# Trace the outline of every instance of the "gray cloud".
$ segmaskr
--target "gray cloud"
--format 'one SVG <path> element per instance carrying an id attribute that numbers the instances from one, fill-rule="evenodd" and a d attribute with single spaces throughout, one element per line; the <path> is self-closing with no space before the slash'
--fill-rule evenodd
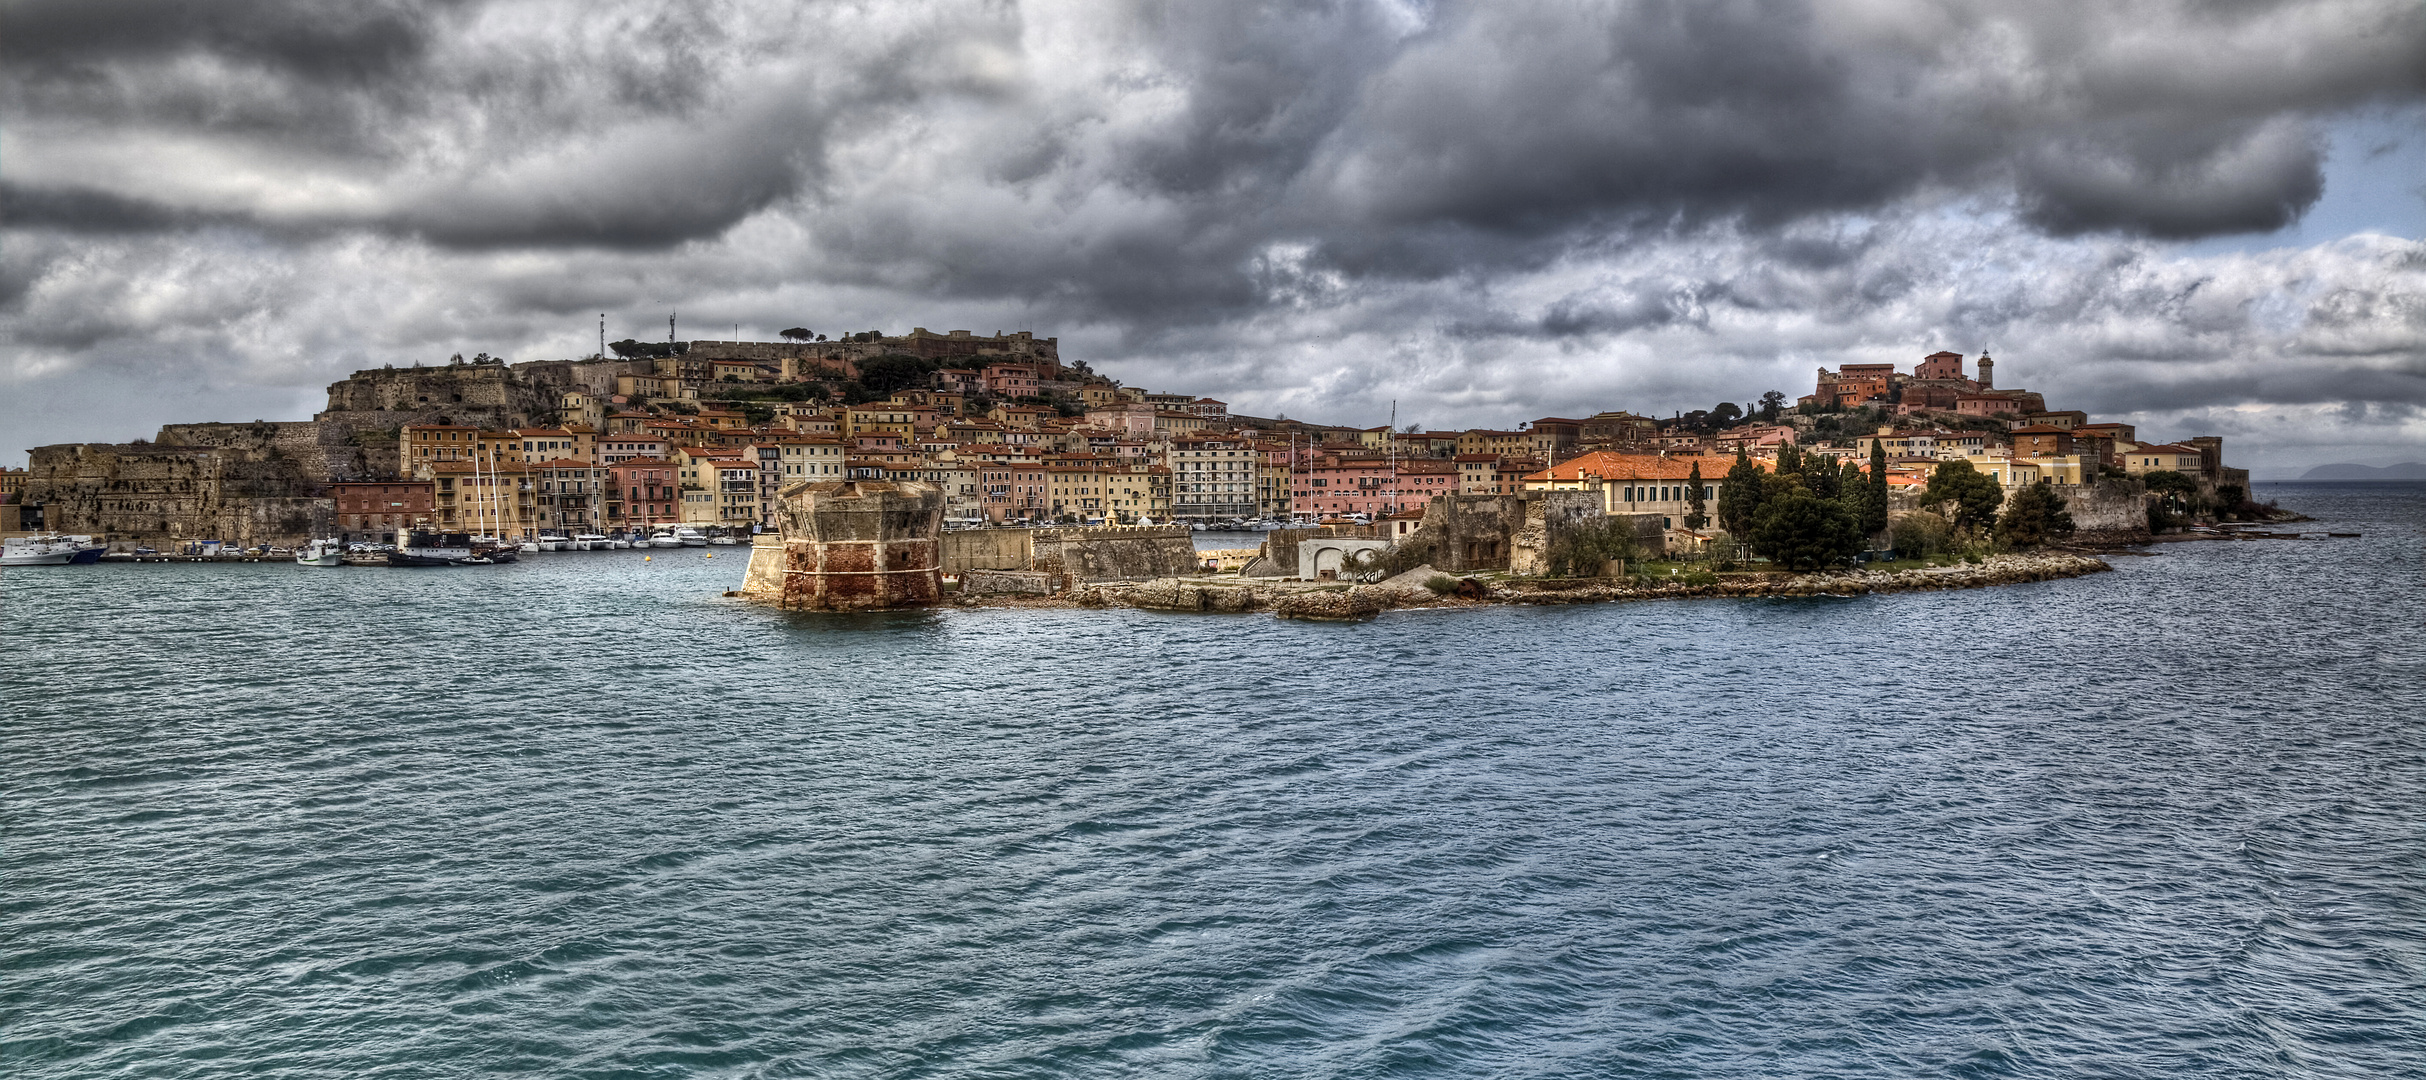
<path id="1" fill-rule="evenodd" d="M 2327 249 L 2168 263 L 2158 241 L 2273 229 L 2298 218 L 2323 190 L 2321 126 L 2358 107 L 2417 108 L 2426 98 L 2426 9 L 2405 1 L 2072 4 L 1925 2 L 1338 3 L 1271 10 L 1178 3 L 868 6 L 524 2 L 320 5 L 270 0 L 218 5 L 85 0 L 0 7 L 0 311 L 12 379 L 186 362 L 283 388 L 351 365 L 487 350 L 578 352 L 594 312 L 666 306 L 777 326 L 1033 325 L 1160 379 L 1222 375 L 1271 408 L 1364 409 L 1402 392 L 1435 408 L 1503 419 L 1571 392 L 1696 404 L 1799 383 L 1817 363 L 2007 343 L 2035 348 L 2106 407 L 2296 405 L 2329 399 L 2415 404 L 2421 341 L 2414 249 Z M 2352 422 L 2415 426 L 2378 410 Z"/>

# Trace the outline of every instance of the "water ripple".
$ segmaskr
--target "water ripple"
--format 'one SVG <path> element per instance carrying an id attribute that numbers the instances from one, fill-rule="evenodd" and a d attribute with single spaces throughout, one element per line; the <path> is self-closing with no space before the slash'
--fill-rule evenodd
<path id="1" fill-rule="evenodd" d="M 2426 1074 L 2426 589 L 2420 490 L 2309 487 L 2280 494 L 2364 540 L 2184 545 L 2089 579 L 1954 594 L 1404 613 L 1353 626 L 1110 612 L 933 611 L 838 617 L 767 612 L 721 598 L 739 563 L 567 553 L 482 572 L 103 566 L 0 576 L 6 648 L 0 1061 L 12 1076 L 1606 1076 L 2382 1076 Z"/>

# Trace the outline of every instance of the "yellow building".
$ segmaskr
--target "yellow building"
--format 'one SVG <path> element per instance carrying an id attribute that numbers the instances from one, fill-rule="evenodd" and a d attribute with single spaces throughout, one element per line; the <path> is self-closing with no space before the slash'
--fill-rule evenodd
<path id="1" fill-rule="evenodd" d="M 840 439 L 805 437 L 780 437 L 776 441 L 780 448 L 780 467 L 782 471 L 778 487 L 787 487 L 794 483 L 836 481 L 844 478 L 845 451 Z"/>
<path id="2" fill-rule="evenodd" d="M 527 466 L 518 461 L 491 465 L 466 461 L 435 461 L 415 466 L 412 477 L 433 483 L 433 523 L 443 530 L 462 531 L 510 540 L 534 534 L 537 514 L 535 485 Z"/>

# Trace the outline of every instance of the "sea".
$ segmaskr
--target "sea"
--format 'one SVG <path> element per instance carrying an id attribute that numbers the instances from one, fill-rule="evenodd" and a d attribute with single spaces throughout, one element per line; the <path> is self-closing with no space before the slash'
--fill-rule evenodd
<path id="1" fill-rule="evenodd" d="M 1393 612 L 1359 625 L 1133 611 L 927 610 L 855 615 L 784 613 L 735 600 L 747 549 L 535 554 L 507 567 L 428 570 L 179 564 L 7 569 L 0 588 L 0 1066 L 6 1077 L 2393 1077 L 2426 1075 L 2426 484 L 2261 484 L 2257 494 L 2312 516 L 2302 539 L 2160 544 L 2087 578 L 1950 593 Z"/>

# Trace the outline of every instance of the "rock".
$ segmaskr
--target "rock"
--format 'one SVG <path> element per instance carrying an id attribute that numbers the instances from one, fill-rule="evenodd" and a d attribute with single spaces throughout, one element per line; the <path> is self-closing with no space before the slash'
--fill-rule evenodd
<path id="1" fill-rule="evenodd" d="M 1298 592 L 1281 597 L 1272 605 L 1275 613 L 1282 618 L 1312 621 L 1359 621 L 1372 618 L 1385 609 L 1380 592 L 1371 586 L 1361 586 L 1345 591 Z"/>

